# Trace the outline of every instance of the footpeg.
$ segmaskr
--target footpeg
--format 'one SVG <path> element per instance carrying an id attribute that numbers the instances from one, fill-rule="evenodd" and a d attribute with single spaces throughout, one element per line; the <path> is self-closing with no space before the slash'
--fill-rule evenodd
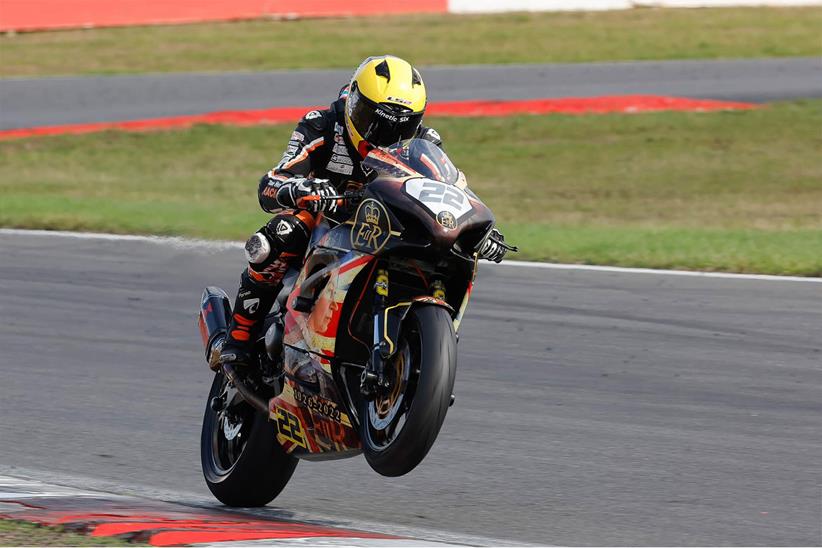
<path id="1" fill-rule="evenodd" d="M 453 406 L 455 402 L 455 395 L 453 394 L 451 394 L 450 398 L 449 407 Z"/>

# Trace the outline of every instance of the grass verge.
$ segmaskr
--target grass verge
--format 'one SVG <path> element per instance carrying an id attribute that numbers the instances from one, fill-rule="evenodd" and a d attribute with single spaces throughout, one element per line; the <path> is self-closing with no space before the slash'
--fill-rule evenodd
<path id="1" fill-rule="evenodd" d="M 128 546 L 145 545 L 141 543 L 131 543 L 123 539 L 107 537 L 92 537 L 68 531 L 63 527 L 42 526 L 28 522 L 13 520 L 0 520 L 0 546 Z"/>
<path id="2" fill-rule="evenodd" d="M 0 36 L 0 76 L 27 76 L 195 71 L 263 70 L 285 68 L 354 68 L 365 56 L 388 53 L 404 56 L 418 65 L 608 61 L 619 60 L 803 56 L 822 55 L 819 31 L 822 26 L 822 7 L 796 8 L 640 9 L 599 12 L 522 13 L 489 15 L 430 15 L 285 21 L 264 20 L 173 26 L 135 27 L 44 32 Z"/>
<path id="3" fill-rule="evenodd" d="M 779 103 L 754 111 L 585 116 L 527 116 L 491 119 L 430 119 L 444 137 L 450 157 L 468 174 L 470 184 L 494 210 L 509 239 L 523 248 L 517 258 L 583 263 L 822 276 L 822 100 Z M 292 126 L 247 127 L 197 126 L 189 130 L 151 133 L 110 133 L 28 139 L 0 143 L 0 223 L 4 226 L 180 235 L 236 239 L 245 238 L 268 218 L 256 205 L 256 180 L 278 159 Z"/>

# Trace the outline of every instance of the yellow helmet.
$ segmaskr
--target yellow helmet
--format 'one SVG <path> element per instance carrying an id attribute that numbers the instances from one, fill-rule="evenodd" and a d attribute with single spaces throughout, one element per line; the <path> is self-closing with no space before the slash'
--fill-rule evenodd
<path id="1" fill-rule="evenodd" d="M 353 144 L 364 158 L 370 149 L 377 146 L 386 146 L 414 136 L 421 123 L 427 100 L 425 86 L 418 71 L 406 61 L 397 57 L 387 55 L 367 58 L 355 72 L 350 83 L 348 95 L 346 99 L 345 122 L 348 134 Z"/>

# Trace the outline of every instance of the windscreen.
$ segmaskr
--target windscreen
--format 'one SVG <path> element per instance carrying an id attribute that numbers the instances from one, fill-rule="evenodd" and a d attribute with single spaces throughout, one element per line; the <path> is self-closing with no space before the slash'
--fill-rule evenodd
<path id="1" fill-rule="evenodd" d="M 418 174 L 426 178 L 454 185 L 459 180 L 459 172 L 444 152 L 436 145 L 429 141 L 415 138 L 402 141 L 383 149 L 376 149 L 369 154 L 363 162 L 363 165 L 380 173 L 394 177 L 412 176 Z"/>

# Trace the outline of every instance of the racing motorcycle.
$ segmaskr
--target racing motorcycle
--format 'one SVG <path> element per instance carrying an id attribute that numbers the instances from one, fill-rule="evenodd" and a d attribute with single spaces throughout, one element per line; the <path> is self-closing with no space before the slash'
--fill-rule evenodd
<path id="1" fill-rule="evenodd" d="M 202 424 L 201 463 L 208 487 L 218 500 L 229 506 L 262 506 L 273 500 L 287 484 L 299 459 L 322 460 L 350 457 L 362 453 L 373 470 L 385 476 L 400 476 L 414 469 L 428 453 L 455 398 L 453 394 L 457 361 L 457 334 L 471 294 L 481 246 L 493 237 L 494 215 L 466 185 L 465 178 L 440 148 L 425 140 L 413 139 L 372 151 L 362 164 L 370 180 L 361 191 L 323 198 L 346 204 L 353 216 L 341 223 L 319 216 L 301 268 L 289 270 L 265 324 L 264 335 L 255 344 L 258 367 L 217 366 Z M 199 325 L 209 364 L 225 336 L 232 311 L 227 293 L 216 287 L 206 287 L 202 296 Z"/>

